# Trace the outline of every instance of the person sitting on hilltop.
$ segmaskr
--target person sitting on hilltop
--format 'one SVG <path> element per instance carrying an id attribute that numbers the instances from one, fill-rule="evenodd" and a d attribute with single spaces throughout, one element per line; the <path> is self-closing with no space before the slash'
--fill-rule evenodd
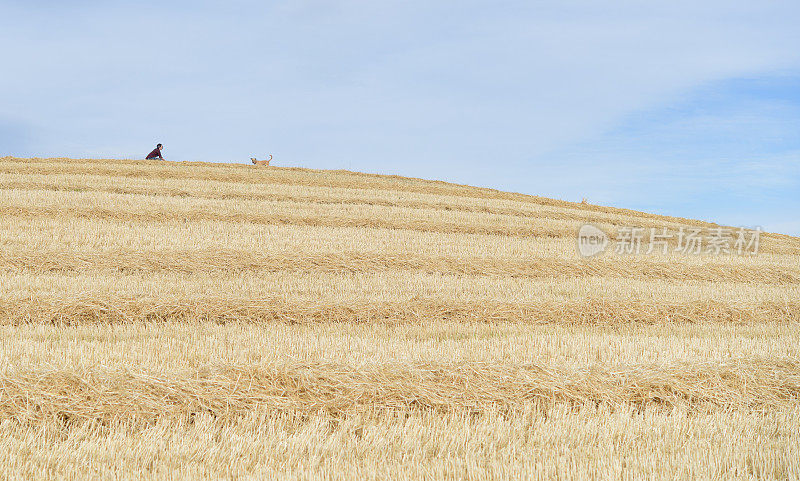
<path id="1" fill-rule="evenodd" d="M 165 160 L 162 155 L 161 151 L 163 148 L 162 144 L 159 143 L 154 150 L 147 155 L 146 159 L 149 160 L 156 159 Z"/>

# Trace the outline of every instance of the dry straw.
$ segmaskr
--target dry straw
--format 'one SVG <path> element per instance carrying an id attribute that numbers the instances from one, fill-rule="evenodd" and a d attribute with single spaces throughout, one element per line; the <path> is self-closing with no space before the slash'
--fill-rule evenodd
<path id="1" fill-rule="evenodd" d="M 768 302 L 740 307 L 710 300 L 679 303 L 671 303 L 666 301 L 589 299 L 567 302 L 552 300 L 519 303 L 484 300 L 471 301 L 414 299 L 398 302 L 373 302 L 354 300 L 347 302 L 329 303 L 299 302 L 278 297 L 268 298 L 170 298 L 166 296 L 129 298 L 119 297 L 86 297 L 63 299 L 38 297 L 34 298 L 0 299 L 0 321 L 5 324 L 42 323 L 65 325 L 97 323 L 168 322 L 243 322 L 265 324 L 272 322 L 303 323 L 336 322 L 403 322 L 422 323 L 442 321 L 547 323 L 566 325 L 615 325 L 627 323 L 661 324 L 666 323 L 744 323 L 800 322 L 800 303 Z"/>
<path id="2" fill-rule="evenodd" d="M 577 208 L 585 211 L 602 212 L 680 224 L 713 227 L 719 224 L 677 217 L 659 215 L 624 209 L 571 202 L 535 196 L 504 192 L 491 189 L 404 177 L 357 173 L 344 171 L 321 171 L 309 169 L 277 167 L 269 170 L 255 171 L 244 165 L 196 163 L 178 163 L 156 164 L 151 162 L 92 159 L 22 159 L 5 157 L 0 159 L 0 173 L 59 174 L 86 174 L 148 179 L 182 179 L 209 180 L 242 183 L 264 183 L 320 186 L 364 189 L 369 188 L 387 191 L 427 193 L 436 195 L 513 201 L 541 205 Z M 776 238 L 791 239 L 788 235 L 770 234 Z"/>
<path id="3" fill-rule="evenodd" d="M 439 197 L 437 201 L 412 200 L 403 197 L 387 199 L 384 192 L 339 188 L 336 195 L 273 192 L 275 185 L 265 184 L 263 190 L 236 191 L 230 188 L 240 184 L 211 181 L 198 181 L 194 187 L 143 184 L 125 186 L 115 182 L 119 178 L 94 175 L 91 180 L 81 176 L 70 177 L 68 184 L 61 178 L 44 181 L 0 181 L 0 188 L 18 190 L 37 190 L 59 192 L 83 192 L 155 196 L 165 197 L 262 202 L 290 202 L 300 204 L 366 205 L 408 209 L 420 209 L 463 212 L 541 219 L 571 220 L 581 222 L 626 222 L 637 227 L 660 228 L 674 226 L 672 222 L 645 220 L 637 216 L 585 211 L 566 207 L 546 208 L 538 204 L 518 203 L 518 207 L 506 207 L 465 202 L 464 198 Z M 113 182 L 106 185 L 99 185 L 94 179 Z M 707 226 L 701 222 L 680 224 Z"/>
<path id="4" fill-rule="evenodd" d="M 623 467 L 636 466 L 631 478 L 789 478 L 798 473 L 796 421 L 800 415 L 800 370 L 794 328 L 800 324 L 800 238 L 765 233 L 759 252 L 777 254 L 752 257 L 675 256 L 579 258 L 573 248 L 578 222 L 590 221 L 610 230 L 623 225 L 649 227 L 716 226 L 710 223 L 416 179 L 341 172 L 196 163 L 5 158 L 0 158 L 0 321 L 9 335 L 0 350 L 0 448 L 10 461 L 0 463 L 4 474 L 27 479 L 43 472 L 67 478 L 136 478 L 159 471 L 165 477 L 239 478 L 261 466 L 264 480 L 291 465 L 290 478 L 414 479 L 429 476 L 458 479 L 521 478 L 534 472 L 539 478 L 622 478 Z M 538 459 L 556 460 L 571 469 L 542 470 Z M 390 454 L 395 465 L 415 468 L 386 473 Z"/>
<path id="5" fill-rule="evenodd" d="M 0 374 L 0 416 L 31 420 L 60 416 L 77 419 L 96 419 L 101 420 L 187 416 L 206 412 L 218 416 L 242 415 L 257 408 L 310 412 L 319 411 L 342 414 L 371 409 L 456 411 L 483 411 L 489 409 L 519 409 L 526 406 L 593 405 L 680 408 L 697 411 L 719 408 L 772 409 L 794 405 L 800 400 L 800 366 L 797 362 L 754 359 L 741 359 L 718 363 L 623 367 L 615 370 L 562 371 L 530 365 L 470 363 L 355 366 L 335 364 L 290 362 L 257 368 L 232 366 L 210 367 L 188 372 L 164 374 L 150 372 L 54 369 Z"/>
<path id="6" fill-rule="evenodd" d="M 38 272 L 83 271 L 87 270 L 148 271 L 165 271 L 191 273 L 251 270 L 267 271 L 364 273 L 406 270 L 455 275 L 516 277 L 533 278 L 594 276 L 608 278 L 647 279 L 691 281 L 740 282 L 781 285 L 800 284 L 800 269 L 770 265 L 735 265 L 709 262 L 698 265 L 652 261 L 627 258 L 596 259 L 589 261 L 581 259 L 570 260 L 544 257 L 511 259 L 432 257 L 410 254 L 397 255 L 356 252 L 323 253 L 283 252 L 259 252 L 225 249 L 165 250 L 150 251 L 114 249 L 110 250 L 83 252 L 56 250 L 19 250 L 0 252 L 0 268 Z"/>

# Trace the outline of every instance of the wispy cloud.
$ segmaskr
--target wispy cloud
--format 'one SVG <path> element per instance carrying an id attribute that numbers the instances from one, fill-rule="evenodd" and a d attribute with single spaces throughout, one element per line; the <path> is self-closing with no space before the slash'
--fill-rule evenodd
<path id="1" fill-rule="evenodd" d="M 550 153 L 549 157 L 564 160 L 546 181 L 551 191 L 567 191 L 574 197 L 581 195 L 603 202 L 677 215 L 701 217 L 729 224 L 791 226 L 800 209 L 800 118 L 800 95 L 775 95 L 788 86 L 795 86 L 790 92 L 800 92 L 800 75 L 778 75 L 759 78 L 726 80 L 712 83 L 683 94 L 664 107 L 638 112 L 604 134 Z M 569 176 L 568 182 L 559 182 L 558 175 Z"/>

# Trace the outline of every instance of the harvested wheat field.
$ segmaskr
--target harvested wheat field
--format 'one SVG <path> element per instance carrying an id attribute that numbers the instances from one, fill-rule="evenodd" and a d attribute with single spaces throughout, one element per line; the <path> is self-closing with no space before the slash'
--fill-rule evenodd
<path id="1" fill-rule="evenodd" d="M 626 227 L 644 227 L 646 243 L 652 229 L 714 231 L 712 223 L 424 180 L 346 172 L 243 165 L 117 160 L 24 159 L 0 158 L 0 478 L 182 479 L 799 479 L 800 468 L 800 238 L 761 232 L 757 248 L 737 253 L 734 227 L 728 253 L 682 253 L 679 239 L 671 238 L 651 253 L 623 254 L 611 247 L 599 257 L 583 258 L 577 250 L 577 230 L 588 221 L 619 240 Z"/>

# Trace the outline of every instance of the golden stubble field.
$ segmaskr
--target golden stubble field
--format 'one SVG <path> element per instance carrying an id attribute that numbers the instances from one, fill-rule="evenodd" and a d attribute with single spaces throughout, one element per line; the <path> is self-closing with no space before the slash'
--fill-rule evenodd
<path id="1" fill-rule="evenodd" d="M 762 233 L 758 255 L 694 255 L 677 253 L 672 239 L 668 254 L 580 256 L 575 248 L 578 228 L 588 221 L 612 234 L 627 226 L 712 229 L 716 224 L 417 179 L 346 172 L 220 164 L 117 160 L 25 159 L 5 157 L 0 166 L 0 479 L 157 479 L 202 478 L 213 479 L 798 479 L 800 466 L 800 238 Z"/>

